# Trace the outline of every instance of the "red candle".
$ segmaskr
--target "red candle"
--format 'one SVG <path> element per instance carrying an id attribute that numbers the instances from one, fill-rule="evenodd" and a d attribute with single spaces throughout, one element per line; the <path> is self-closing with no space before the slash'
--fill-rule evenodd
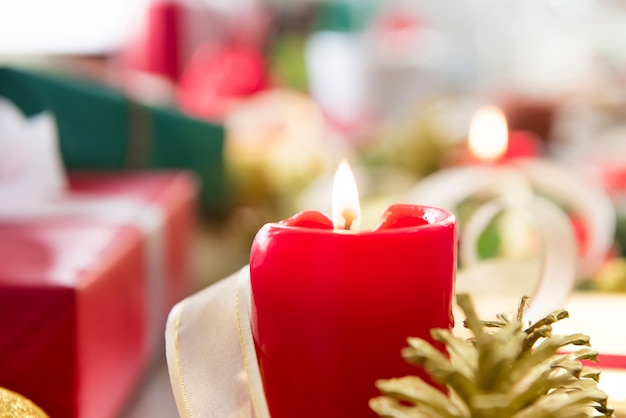
<path id="1" fill-rule="evenodd" d="M 476 163 L 480 164 L 489 163 L 499 164 L 516 159 L 540 157 L 542 151 L 539 139 L 532 132 L 517 130 L 509 131 L 505 114 L 499 109 L 492 106 L 486 106 L 481 108 L 474 114 L 470 128 L 468 144 L 468 148 L 462 159 L 464 163 Z"/>
<path id="2" fill-rule="evenodd" d="M 257 234 L 251 250 L 250 267 L 252 295 L 251 325 L 267 402 L 272 418 L 374 417 L 367 400 L 379 394 L 374 384 L 377 379 L 414 375 L 426 377 L 423 371 L 405 362 L 400 353 L 408 337 L 430 338 L 431 328 L 452 328 L 452 300 L 456 258 L 456 220 L 450 212 L 436 208 L 413 205 L 393 205 L 387 211 L 374 231 L 354 231 L 358 224 L 358 195 L 356 206 L 342 206 L 336 190 L 333 199 L 333 221 L 318 211 L 306 211 L 282 222 L 265 225 Z"/>

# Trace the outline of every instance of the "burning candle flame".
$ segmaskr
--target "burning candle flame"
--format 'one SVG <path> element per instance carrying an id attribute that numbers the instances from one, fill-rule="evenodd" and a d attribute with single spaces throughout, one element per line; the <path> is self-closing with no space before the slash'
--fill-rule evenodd
<path id="1" fill-rule="evenodd" d="M 486 106 L 479 109 L 475 114 L 471 123 L 469 135 L 469 148 L 473 155 L 483 161 L 494 161 L 501 157 L 506 151 L 508 146 L 508 130 L 506 118 L 502 111 L 496 107 L 490 106 Z"/>
<path id="2" fill-rule="evenodd" d="M 357 231 L 359 230 L 361 216 L 358 192 L 355 180 L 352 172 L 347 162 L 343 159 L 338 168 L 334 180 L 333 186 L 332 203 L 332 218 L 335 229 L 339 229 Z"/>

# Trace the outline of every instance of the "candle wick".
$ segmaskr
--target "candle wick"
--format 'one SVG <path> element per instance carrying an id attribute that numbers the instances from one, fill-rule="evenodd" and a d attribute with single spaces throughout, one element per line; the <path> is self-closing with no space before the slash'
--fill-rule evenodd
<path id="1" fill-rule="evenodd" d="M 344 209 L 341 214 L 341 215 L 345 220 L 344 230 L 350 230 L 352 226 L 353 222 L 356 218 L 356 214 L 354 210 L 352 209 Z"/>

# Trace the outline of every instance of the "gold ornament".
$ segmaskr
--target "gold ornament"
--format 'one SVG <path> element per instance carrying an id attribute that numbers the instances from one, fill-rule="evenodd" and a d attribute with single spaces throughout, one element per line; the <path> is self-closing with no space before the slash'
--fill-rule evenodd
<path id="1" fill-rule="evenodd" d="M 4 388 L 0 388 L 0 418 L 49 418 L 47 414 L 30 400 L 14 392 Z"/>
<path id="2" fill-rule="evenodd" d="M 370 407 L 382 417 L 397 418 L 554 418 L 614 417 L 613 410 L 607 406 L 608 395 L 597 387 L 600 371 L 583 365 L 582 360 L 596 360 L 598 353 L 589 348 L 589 337 L 583 334 L 553 335 L 552 324 L 569 316 L 567 310 L 558 310 L 525 329 L 523 318 L 527 298 L 522 298 L 516 318 L 501 313 L 496 321 L 480 321 L 469 296 L 464 294 L 457 296 L 457 302 L 468 318 L 463 323 L 475 336 L 467 341 L 454 336 L 449 330 L 434 329 L 431 334 L 434 339 L 445 344 L 449 357 L 443 354 L 423 339 L 409 338 L 409 346 L 402 351 L 403 357 L 409 362 L 423 367 L 434 380 L 447 386 L 448 393 L 441 392 L 417 377 L 410 376 L 377 381 L 376 385 L 384 395 L 370 400 Z M 564 348 L 579 347 L 566 354 L 560 353 Z"/>

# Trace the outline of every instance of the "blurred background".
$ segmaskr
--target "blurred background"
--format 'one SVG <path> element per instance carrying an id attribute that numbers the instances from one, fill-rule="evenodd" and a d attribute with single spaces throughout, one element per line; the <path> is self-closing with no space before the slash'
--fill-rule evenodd
<path id="1" fill-rule="evenodd" d="M 537 136 L 541 156 L 561 161 L 591 176 L 596 176 L 619 195 L 619 178 L 626 156 L 622 151 L 624 78 L 626 60 L 624 3 L 620 1 L 468 1 L 461 4 L 445 1 L 292 1 L 250 0 L 120 1 L 29 0 L 0 6 L 0 62 L 5 69 L 1 94 L 12 96 L 7 84 L 34 83 L 33 77 L 50 83 L 75 82 L 70 88 L 88 90 L 87 99 L 98 103 L 111 89 L 132 102 L 175 111 L 223 129 L 213 131 L 197 151 L 207 153 L 205 162 L 192 148 L 183 151 L 173 139 L 163 150 L 179 148 L 183 167 L 200 173 L 203 222 L 241 239 L 242 257 L 220 257 L 215 262 L 244 261 L 250 237 L 265 221 L 281 219 L 306 205 L 323 205 L 315 187 L 334 170 L 341 157 L 350 159 L 357 173 L 364 169 L 361 194 L 365 200 L 405 191 L 420 178 L 443 167 L 459 163 L 458 153 L 465 145 L 471 117 L 481 104 L 495 104 L 505 112 L 510 130 L 528 131 Z M 87 150 L 80 155 L 62 132 L 60 141 L 67 168 L 94 169 L 124 168 L 122 163 L 93 162 Z M 232 266 L 206 270 L 200 284 L 221 278 Z M 141 135 L 141 114 L 127 116 L 134 136 Z M 138 147 L 123 159 L 147 162 Z M 184 151 L 194 153 L 194 158 L 185 158 Z M 202 251 L 207 259 L 213 251 Z"/>
<path id="2" fill-rule="evenodd" d="M 619 0 L 438 0 L 354 0 L 332 1 L 294 0 L 23 0 L 0 3 L 0 93 L 29 117 L 47 109 L 55 116 L 61 161 L 69 176 L 81 172 L 148 173 L 178 169 L 195 179 L 195 211 L 189 248 L 189 286 L 181 298 L 232 274 L 247 263 L 251 241 L 262 224 L 282 220 L 304 209 L 330 210 L 332 176 L 342 158 L 350 161 L 359 185 L 365 228 L 373 228 L 389 203 L 410 200 L 410 191 L 427 176 L 468 164 L 467 140 L 473 115 L 484 105 L 496 106 L 504 113 L 510 131 L 508 159 L 527 158 L 549 161 L 609 200 L 612 211 L 605 215 L 612 239 L 590 269 L 577 273 L 577 289 L 616 293 L 626 292 L 626 2 Z M 479 239 L 480 258 L 528 255 L 528 223 L 513 227 L 508 218 L 489 225 Z M 568 215 L 581 253 L 593 228 L 567 202 L 551 199 Z M 461 227 L 484 197 L 477 194 L 455 206 Z M 520 250 L 504 250 L 504 243 L 519 243 Z M 524 140 L 516 144 L 513 133 L 522 133 Z"/>

